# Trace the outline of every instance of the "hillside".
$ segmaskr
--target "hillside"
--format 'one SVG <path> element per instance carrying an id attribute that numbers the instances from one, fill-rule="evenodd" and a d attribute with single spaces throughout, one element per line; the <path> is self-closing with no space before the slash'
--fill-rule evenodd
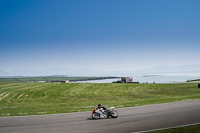
<path id="1" fill-rule="evenodd" d="M 30 115 L 49 114 L 64 113 L 75 112 L 90 111 L 96 106 L 100 103 L 108 107 L 113 106 L 117 108 L 129 107 L 145 105 L 152 104 L 163 103 L 200 98 L 200 90 L 197 83 L 171 84 L 129 84 L 95 83 L 71 83 L 67 84 L 55 83 L 0 83 L 0 116 L 13 116 Z"/>

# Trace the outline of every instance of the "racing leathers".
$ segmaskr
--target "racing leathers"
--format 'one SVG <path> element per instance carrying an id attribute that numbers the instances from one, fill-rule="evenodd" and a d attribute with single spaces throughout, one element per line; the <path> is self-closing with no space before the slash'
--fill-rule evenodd
<path id="1" fill-rule="evenodd" d="M 101 114 L 107 115 L 108 111 L 106 110 L 109 110 L 105 107 L 101 105 L 98 105 L 97 109 L 98 109 L 103 113 Z"/>

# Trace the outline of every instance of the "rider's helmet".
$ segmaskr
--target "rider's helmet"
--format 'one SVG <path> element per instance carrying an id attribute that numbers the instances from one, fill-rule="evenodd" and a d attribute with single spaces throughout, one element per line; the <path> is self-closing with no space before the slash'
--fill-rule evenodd
<path id="1" fill-rule="evenodd" d="M 99 104 L 98 103 L 98 107 L 101 107 L 103 105 Z"/>

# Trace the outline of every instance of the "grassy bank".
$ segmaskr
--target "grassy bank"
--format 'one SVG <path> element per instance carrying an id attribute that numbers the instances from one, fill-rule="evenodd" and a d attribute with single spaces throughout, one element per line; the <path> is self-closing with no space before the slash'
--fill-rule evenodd
<path id="1" fill-rule="evenodd" d="M 174 128 L 168 129 L 155 131 L 149 132 L 147 133 L 199 133 L 200 131 L 200 124 L 195 125 L 189 126 Z"/>
<path id="2" fill-rule="evenodd" d="M 152 104 L 163 103 L 185 100 L 192 99 L 200 99 L 200 90 L 197 86 L 198 84 L 194 83 L 172 84 L 120 84 L 104 83 L 100 84 L 96 83 L 71 83 L 67 84 L 61 83 L 0 83 L 0 116 L 13 116 L 28 115 L 47 114 L 62 113 L 75 112 L 90 111 L 96 106 L 100 103 L 109 107 L 114 106 L 118 108 L 137 106 Z"/>

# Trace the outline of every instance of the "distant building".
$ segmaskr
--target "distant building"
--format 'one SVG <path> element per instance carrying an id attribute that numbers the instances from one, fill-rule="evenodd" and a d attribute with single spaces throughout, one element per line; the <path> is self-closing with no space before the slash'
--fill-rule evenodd
<path id="1" fill-rule="evenodd" d="M 46 81 L 37 81 L 40 83 L 46 83 Z"/>
<path id="2" fill-rule="evenodd" d="M 121 80 L 115 81 L 111 83 L 138 83 L 140 82 L 133 82 L 132 79 L 133 78 L 127 77 L 122 77 Z"/>
<path id="3" fill-rule="evenodd" d="M 132 78 L 128 77 L 123 77 L 122 76 L 121 81 L 125 83 L 132 82 Z"/>
<path id="4" fill-rule="evenodd" d="M 69 83 L 69 80 L 63 80 L 65 81 L 61 81 L 61 83 Z"/>

